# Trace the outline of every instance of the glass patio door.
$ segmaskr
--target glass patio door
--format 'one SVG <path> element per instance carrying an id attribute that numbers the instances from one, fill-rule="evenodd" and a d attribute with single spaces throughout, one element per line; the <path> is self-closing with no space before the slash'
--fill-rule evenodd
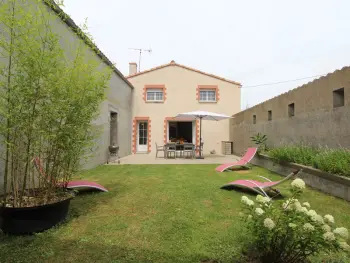
<path id="1" fill-rule="evenodd" d="M 147 152 L 148 148 L 148 122 L 138 122 L 138 129 L 137 148 L 137 152 Z"/>

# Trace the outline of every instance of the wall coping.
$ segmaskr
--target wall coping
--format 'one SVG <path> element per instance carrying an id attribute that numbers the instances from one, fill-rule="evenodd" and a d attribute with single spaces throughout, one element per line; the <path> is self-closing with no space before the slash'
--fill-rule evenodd
<path id="1" fill-rule="evenodd" d="M 303 169 L 303 172 L 326 179 L 334 182 L 348 186 L 350 186 L 350 179 L 346 177 L 337 175 L 322 171 L 318 169 L 311 167 L 295 163 L 287 162 L 283 161 L 279 161 L 264 154 L 260 154 L 255 156 L 257 158 L 265 159 L 279 164 L 285 166 L 296 169 Z"/>

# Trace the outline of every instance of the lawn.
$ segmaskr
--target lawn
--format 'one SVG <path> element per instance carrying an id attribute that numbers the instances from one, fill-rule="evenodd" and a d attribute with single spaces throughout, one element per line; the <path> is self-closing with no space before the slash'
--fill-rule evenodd
<path id="1" fill-rule="evenodd" d="M 242 232 L 242 223 L 239 219 L 241 192 L 220 190 L 221 185 L 239 178 L 256 178 L 256 175 L 262 175 L 272 179 L 281 179 L 277 175 L 255 166 L 249 171 L 218 173 L 214 171 L 215 165 L 125 165 L 123 166 L 103 166 L 83 173 L 81 177 L 101 183 L 109 189 L 110 193 L 96 193 L 79 195 L 72 201 L 69 216 L 66 222 L 58 227 L 40 234 L 24 237 L 12 237 L 0 235 L 0 262 L 115 262 L 200 262 L 206 259 L 213 259 L 219 262 L 231 262 L 240 255 Z M 302 201 L 309 201 L 314 209 L 321 214 L 334 214 L 338 226 L 350 227 L 349 203 L 307 188 Z M 289 195 L 288 189 L 289 181 L 278 187 L 285 196 Z M 319 257 L 314 262 L 321 262 Z"/>

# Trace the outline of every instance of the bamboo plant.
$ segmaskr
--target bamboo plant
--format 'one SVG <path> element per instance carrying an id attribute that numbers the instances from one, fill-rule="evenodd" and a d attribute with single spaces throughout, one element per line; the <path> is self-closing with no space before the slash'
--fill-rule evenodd
<path id="1" fill-rule="evenodd" d="M 111 76 L 111 70 L 102 64 L 94 53 L 94 45 L 86 45 L 86 41 L 80 40 L 81 36 L 88 38 L 82 31 L 75 32 L 77 41 L 73 43 L 66 41 L 56 32 L 54 26 L 58 20 L 57 15 L 49 10 L 42 0 L 5 0 L 0 6 L 0 147 L 4 165 L 4 176 L 2 204 L 9 207 L 23 207 L 47 204 L 68 198 L 70 194 L 64 189 L 72 176 L 78 172 L 84 158 L 93 144 L 96 132 L 91 122 L 98 117 L 100 106 L 105 97 L 105 92 Z M 40 173 L 34 169 L 32 161 L 35 156 L 41 160 L 44 173 Z M 47 0 L 45 4 L 54 5 L 51 1 Z"/>

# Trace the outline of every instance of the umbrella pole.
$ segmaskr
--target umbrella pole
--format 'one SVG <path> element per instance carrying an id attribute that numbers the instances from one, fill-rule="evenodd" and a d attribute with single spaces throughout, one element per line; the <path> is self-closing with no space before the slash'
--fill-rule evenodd
<path id="1" fill-rule="evenodd" d="M 200 121 L 200 138 L 199 153 L 199 157 L 196 159 L 204 159 L 204 156 L 203 158 L 201 149 L 202 141 L 202 118 L 204 117 L 199 117 Z"/>

